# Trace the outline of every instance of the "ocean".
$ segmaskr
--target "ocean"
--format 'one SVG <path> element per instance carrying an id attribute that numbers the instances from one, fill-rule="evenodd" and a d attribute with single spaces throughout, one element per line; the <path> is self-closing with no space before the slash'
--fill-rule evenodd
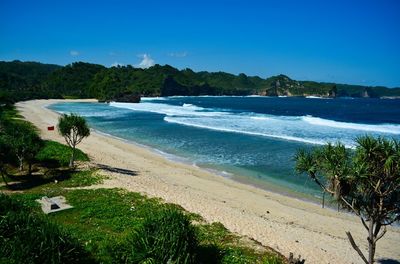
<path id="1" fill-rule="evenodd" d="M 299 197 L 312 199 L 321 197 L 321 190 L 305 175 L 298 175 L 294 170 L 294 155 L 298 149 L 317 147 L 328 142 L 341 142 L 349 148 L 354 148 L 354 141 L 357 137 L 368 134 L 375 136 L 382 136 L 400 140 L 400 100 L 352 98 L 324 99 L 320 98 L 274 97 L 264 97 L 258 96 L 238 97 L 220 96 L 142 98 L 140 104 L 122 103 L 58 103 L 48 107 L 60 113 L 76 113 L 85 117 L 91 127 L 101 132 L 149 147 L 170 159 L 207 169 L 226 177 L 262 188 Z"/>

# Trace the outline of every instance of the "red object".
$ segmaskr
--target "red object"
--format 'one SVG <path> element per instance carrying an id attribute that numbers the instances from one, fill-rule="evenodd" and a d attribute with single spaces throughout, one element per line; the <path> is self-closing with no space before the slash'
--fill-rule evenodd
<path id="1" fill-rule="evenodd" d="M 47 127 L 48 131 L 53 131 L 54 130 L 54 126 L 49 126 Z"/>

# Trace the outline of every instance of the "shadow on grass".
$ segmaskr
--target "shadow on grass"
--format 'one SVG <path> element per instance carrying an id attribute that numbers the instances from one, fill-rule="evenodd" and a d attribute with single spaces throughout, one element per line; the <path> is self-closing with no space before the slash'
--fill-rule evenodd
<path id="1" fill-rule="evenodd" d="M 400 261 L 392 259 L 380 259 L 376 262 L 378 263 L 383 264 L 400 264 Z"/>
<path id="2" fill-rule="evenodd" d="M 60 181 L 68 180 L 75 171 L 70 169 L 52 169 L 43 174 L 21 175 L 7 175 L 12 182 L 8 183 L 7 188 L 10 190 L 18 191 L 31 189 L 55 181 L 55 180 Z"/>
<path id="3" fill-rule="evenodd" d="M 217 246 L 213 245 L 202 245 L 198 247 L 197 255 L 197 259 L 199 263 L 203 263 L 214 264 L 221 263 L 223 256 L 223 255 L 221 251 Z"/>
<path id="4" fill-rule="evenodd" d="M 62 163 L 61 165 L 60 162 L 56 159 L 47 158 L 47 159 L 40 160 L 39 163 L 40 166 L 46 168 L 53 169 L 61 167 Z"/>
<path id="5" fill-rule="evenodd" d="M 105 171 L 116 173 L 124 174 L 130 176 L 134 176 L 138 175 L 138 172 L 136 171 L 125 169 L 114 167 L 102 164 L 96 164 L 97 168 L 98 168 Z"/>

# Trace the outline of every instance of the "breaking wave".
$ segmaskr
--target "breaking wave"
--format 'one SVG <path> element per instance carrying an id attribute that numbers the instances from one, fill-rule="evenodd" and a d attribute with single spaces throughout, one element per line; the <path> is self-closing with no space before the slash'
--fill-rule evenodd
<path id="1" fill-rule="evenodd" d="M 147 101 L 138 104 L 124 103 L 110 103 L 110 106 L 144 112 L 150 112 L 164 115 L 164 121 L 171 123 L 199 128 L 232 133 L 240 133 L 255 136 L 262 136 L 266 137 L 312 144 L 324 144 L 328 142 L 336 142 L 340 140 L 348 147 L 353 147 L 354 138 L 367 134 L 371 134 L 377 136 L 384 135 L 389 136 L 400 135 L 400 125 L 388 124 L 366 124 L 342 122 L 310 116 L 282 116 L 263 114 L 259 114 L 251 112 L 235 112 L 229 109 L 225 109 L 203 108 L 192 104 L 174 105 L 158 102 Z"/>

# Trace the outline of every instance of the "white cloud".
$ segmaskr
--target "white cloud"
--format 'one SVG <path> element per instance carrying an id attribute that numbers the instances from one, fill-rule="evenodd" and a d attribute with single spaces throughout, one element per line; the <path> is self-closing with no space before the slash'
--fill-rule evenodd
<path id="1" fill-rule="evenodd" d="M 71 50 L 70 53 L 71 56 L 75 57 L 80 55 L 80 53 L 79 52 L 75 50 Z"/>
<path id="2" fill-rule="evenodd" d="M 111 64 L 111 67 L 125 66 L 125 64 L 117 62 L 115 62 Z"/>
<path id="3" fill-rule="evenodd" d="M 141 54 L 143 55 L 138 55 L 141 59 L 142 57 L 142 61 L 137 65 L 136 66 L 145 69 L 143 68 L 148 68 L 155 65 L 155 61 L 153 60 L 149 54 Z"/>
<path id="4" fill-rule="evenodd" d="M 171 57 L 176 57 L 180 58 L 185 57 L 189 54 L 188 53 L 187 51 L 182 51 L 184 52 L 173 52 L 166 54 Z"/>

